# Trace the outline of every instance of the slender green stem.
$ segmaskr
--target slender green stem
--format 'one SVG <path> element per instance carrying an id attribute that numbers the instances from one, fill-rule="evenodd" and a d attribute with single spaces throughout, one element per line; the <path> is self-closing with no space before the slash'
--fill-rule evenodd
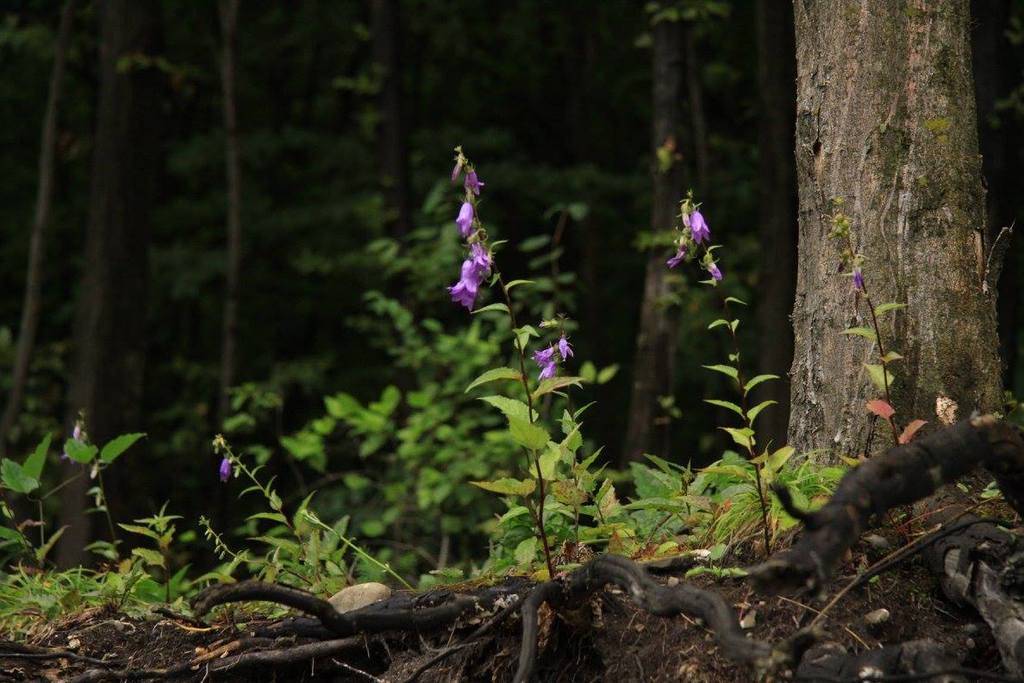
<path id="1" fill-rule="evenodd" d="M 115 555 L 119 557 L 118 548 L 119 541 L 112 518 L 109 507 L 109 503 L 106 494 L 102 474 L 102 467 L 97 467 L 97 481 L 104 511 Z"/>

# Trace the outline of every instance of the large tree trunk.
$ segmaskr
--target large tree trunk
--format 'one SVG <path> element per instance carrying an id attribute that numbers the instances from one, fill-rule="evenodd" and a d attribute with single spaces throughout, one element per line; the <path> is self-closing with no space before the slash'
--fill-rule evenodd
<path id="1" fill-rule="evenodd" d="M 54 52 L 54 60 L 42 130 L 39 161 L 39 182 L 30 241 L 22 314 L 11 380 L 11 388 L 0 424 L 0 456 L 5 455 L 7 438 L 18 416 L 27 379 L 40 316 L 45 240 L 52 210 L 54 189 L 56 133 L 66 60 L 75 6 L 74 0 L 68 0 L 62 12 Z"/>
<path id="2" fill-rule="evenodd" d="M 793 361 L 793 337 L 790 319 L 796 287 L 797 247 L 797 194 L 794 152 L 795 54 L 792 3 L 760 0 L 757 5 L 758 75 L 760 113 L 758 137 L 759 157 L 759 230 L 761 258 L 761 273 L 757 300 L 759 335 L 766 342 L 759 345 L 757 371 L 785 376 Z M 758 390 L 758 400 L 775 400 L 778 404 L 761 415 L 758 430 L 763 439 L 778 444 L 786 443 L 789 414 L 790 382 L 785 381 L 763 383 Z"/>
<path id="3" fill-rule="evenodd" d="M 222 35 L 222 47 L 221 70 L 223 115 L 225 130 L 225 146 L 227 197 L 226 283 L 223 315 L 221 368 L 218 410 L 218 430 L 228 415 L 230 392 L 235 380 L 238 317 L 239 286 L 241 266 L 242 233 L 241 222 L 241 168 L 237 124 L 235 77 L 237 24 L 239 0 L 220 0 L 219 12 Z"/>
<path id="4" fill-rule="evenodd" d="M 665 455 L 669 448 L 670 425 L 667 416 L 659 415 L 658 397 L 672 394 L 678 327 L 678 319 L 672 308 L 665 305 L 669 292 L 665 254 L 659 250 L 653 250 L 647 260 L 645 283 L 633 370 L 633 381 L 628 428 L 622 456 L 622 462 L 639 458 L 646 452 Z M 662 21 L 653 26 L 653 78 L 652 141 L 654 150 L 679 141 L 680 106 L 683 83 L 681 26 L 678 22 Z M 666 172 L 660 171 L 655 161 L 652 169 L 654 194 L 651 227 L 656 232 L 671 229 L 682 195 L 682 164 L 677 159 Z"/>
<path id="5" fill-rule="evenodd" d="M 378 107 L 380 118 L 377 136 L 378 162 L 380 182 L 383 191 L 392 234 L 402 235 L 408 232 L 412 225 L 408 158 L 401 81 L 401 39 L 398 0 L 371 0 L 372 48 L 374 62 L 381 73 L 380 90 L 378 96 Z"/>
<path id="6" fill-rule="evenodd" d="M 843 242 L 830 238 L 835 213 L 849 217 L 855 250 L 864 255 L 863 273 L 874 303 L 901 302 L 909 307 L 881 319 L 885 347 L 905 356 L 891 366 L 896 376 L 893 400 L 898 422 L 934 418 L 937 397 L 947 396 L 958 404 L 960 416 L 1000 407 L 1000 378 L 993 299 L 983 292 L 985 203 L 981 180 L 971 63 L 968 1 L 960 0 L 895 2 L 870 0 L 858 5 L 839 0 L 794 3 L 798 65 L 797 160 L 800 205 L 798 287 L 794 311 L 795 350 L 789 442 L 799 450 L 826 448 L 834 454 L 857 452 L 865 447 L 869 426 L 864 402 L 880 393 L 872 388 L 861 364 L 878 362 L 878 350 L 861 337 L 840 334 L 847 327 L 872 325 L 863 297 L 854 295 L 850 277 L 839 274 Z"/>
<path id="7" fill-rule="evenodd" d="M 90 439 L 100 444 L 120 433 L 139 430 L 143 376 L 149 218 L 154 200 L 161 155 L 158 123 L 160 108 L 160 72 L 141 63 L 120 61 L 134 55 L 153 55 L 160 43 L 160 4 L 155 0 L 105 0 L 99 3 L 100 29 L 100 89 L 97 111 L 90 212 L 85 249 L 84 272 L 77 303 L 74 334 L 74 365 L 71 379 L 69 407 L 72 421 L 79 411 L 85 411 Z M 79 477 L 62 491 L 61 524 L 69 526 L 61 540 L 57 559 L 63 567 L 81 562 L 91 532 L 83 511 L 89 477 Z M 78 466 L 69 466 L 69 475 Z"/>

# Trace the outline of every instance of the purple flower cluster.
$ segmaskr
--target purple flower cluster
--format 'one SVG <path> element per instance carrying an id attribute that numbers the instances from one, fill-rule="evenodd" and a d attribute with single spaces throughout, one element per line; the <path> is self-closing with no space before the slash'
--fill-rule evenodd
<path id="1" fill-rule="evenodd" d="M 682 226 L 678 240 L 676 253 L 665 262 L 669 268 L 676 268 L 683 262 L 695 247 L 703 245 L 703 252 L 702 265 L 710 275 L 715 284 L 723 279 L 723 274 L 711 255 L 712 246 L 710 244 L 711 235 L 709 226 L 705 218 L 693 200 L 692 191 L 681 204 L 680 215 Z"/>
<path id="2" fill-rule="evenodd" d="M 533 358 L 540 368 L 539 379 L 542 380 L 554 377 L 557 373 L 558 363 L 566 360 L 574 355 L 573 349 L 564 333 L 556 344 L 550 345 L 546 348 L 534 351 Z"/>
<path id="3" fill-rule="evenodd" d="M 466 194 L 455 222 L 462 237 L 471 240 L 469 254 L 461 266 L 460 278 L 457 283 L 447 288 L 453 301 L 464 306 L 469 310 L 473 309 L 480 285 L 490 273 L 493 265 L 492 256 L 483 243 L 475 241 L 473 224 L 476 220 L 475 197 L 480 195 L 480 189 L 486 184 L 480 181 L 476 171 L 468 166 L 460 148 L 457 148 L 456 163 L 451 175 L 452 182 L 456 183 L 464 168 L 467 170 L 464 185 Z"/>

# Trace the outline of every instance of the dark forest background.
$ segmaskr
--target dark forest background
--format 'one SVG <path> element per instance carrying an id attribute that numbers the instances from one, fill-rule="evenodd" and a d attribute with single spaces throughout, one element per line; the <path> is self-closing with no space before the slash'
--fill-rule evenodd
<path id="1" fill-rule="evenodd" d="M 23 403 L 1 448 L 26 454 L 46 432 L 68 431 L 80 407 L 70 385 L 82 381 L 82 339 L 102 350 L 93 360 L 93 411 L 112 413 L 89 433 L 98 440 L 132 430 L 149 434 L 119 469 L 109 495 L 120 519 L 153 511 L 169 499 L 176 514 L 238 520 L 233 496 L 220 487 L 210 441 L 218 431 L 247 446 L 297 495 L 314 484 L 353 486 L 338 475 L 394 465 L 360 456 L 361 441 L 343 429 L 332 435 L 324 462 L 306 461 L 283 443 L 324 414 L 323 397 L 343 391 L 366 404 L 390 384 L 405 392 L 422 388 L 423 377 L 395 358 L 401 340 L 382 296 L 438 329 L 459 334 L 474 323 L 443 289 L 457 278 L 461 251 L 453 221 L 458 204 L 448 182 L 453 148 L 462 144 L 487 185 L 482 211 L 490 232 L 512 245 L 501 254 L 503 271 L 515 277 L 548 276 L 560 311 L 571 315 L 578 358 L 606 370 L 588 392 L 595 401 L 586 432 L 613 465 L 625 461 L 647 261 L 669 255 L 652 230 L 652 19 L 663 7 L 635 2 L 460 2 L 445 0 L 242 2 L 237 20 L 235 73 L 241 240 L 232 401 L 221 404 L 228 210 L 222 77 L 224 33 L 216 2 L 109 2 L 115 23 L 103 23 L 97 2 L 75 3 L 55 144 L 55 194 L 44 254 L 40 323 Z M 791 8 L 784 0 L 682 3 L 672 19 L 678 31 L 680 186 L 693 189 L 718 241 L 725 244 L 726 291 L 754 305 L 745 322 L 744 357 L 753 370 L 785 375 L 791 358 L 790 323 L 796 259 L 796 190 L 792 172 L 794 63 Z M 63 2 L 6 0 L 0 20 L 0 399 L 10 390 L 39 176 L 39 140 Z M 1024 210 L 1019 129 L 1024 112 L 1024 3 L 993 1 L 974 2 L 974 67 L 990 214 L 978 223 L 1009 226 Z M 698 367 L 727 352 L 704 328 L 718 315 L 710 295 L 680 280 L 672 321 L 678 335 L 673 371 L 649 424 L 666 437 L 648 448 L 676 462 L 702 464 L 718 457 L 724 444 L 706 429 L 712 408 L 700 401 L 719 380 Z M 1008 388 L 1022 389 L 1018 270 L 1024 247 L 1015 239 L 1001 280 L 1000 327 Z M 103 27 L 128 47 L 110 68 L 132 81 L 107 114 L 123 124 L 117 145 L 97 140 L 103 63 L 99 47 Z M 86 246 L 97 219 L 97 184 L 120 188 L 120 227 L 106 248 Z M 99 336 L 84 337 L 81 308 L 84 296 L 100 297 L 116 315 Z M 784 412 L 768 428 L 783 439 Z"/>

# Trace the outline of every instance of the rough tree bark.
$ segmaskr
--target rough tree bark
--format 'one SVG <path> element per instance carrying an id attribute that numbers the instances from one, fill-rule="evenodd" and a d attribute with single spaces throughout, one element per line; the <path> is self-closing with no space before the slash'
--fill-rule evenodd
<path id="1" fill-rule="evenodd" d="M 861 365 L 877 361 L 878 353 L 864 338 L 840 334 L 846 327 L 871 325 L 870 314 L 853 294 L 850 277 L 839 275 L 841 244 L 830 238 L 831 216 L 840 211 L 849 218 L 855 249 L 864 255 L 864 276 L 875 304 L 901 301 L 909 306 L 882 319 L 883 338 L 905 358 L 892 366 L 896 376 L 893 402 L 899 422 L 933 417 L 938 396 L 953 398 L 963 416 L 1000 407 L 1000 377 L 993 298 L 983 293 L 985 202 L 981 181 L 971 65 L 968 0 L 894 2 L 869 0 L 858 5 L 841 0 L 819 0 L 794 3 L 798 65 L 797 158 L 800 209 L 798 285 L 794 311 L 795 355 L 792 370 L 790 443 L 801 451 L 824 448 L 835 454 L 857 452 L 865 447 L 869 426 L 864 401 L 878 396 Z"/>
<path id="2" fill-rule="evenodd" d="M 677 314 L 666 303 L 669 292 L 665 255 L 662 250 L 653 250 L 647 259 L 645 281 L 633 368 L 633 378 L 628 427 L 622 455 L 622 462 L 640 458 L 646 452 L 665 455 L 669 448 L 670 427 L 667 418 L 660 419 L 658 397 L 671 394 L 678 332 Z M 661 21 L 653 26 L 653 64 L 652 151 L 665 145 L 678 143 L 681 115 L 681 98 L 683 83 L 681 26 L 678 22 Z M 661 172 L 655 161 L 652 169 L 654 193 L 651 226 L 654 232 L 670 230 L 682 196 L 682 165 L 678 160 L 665 172 Z"/>
<path id="3" fill-rule="evenodd" d="M 235 379 L 238 318 L 239 287 L 241 266 L 242 232 L 241 221 L 241 166 L 238 136 L 235 79 L 235 69 L 237 49 L 237 24 L 239 0 L 221 0 L 218 6 L 222 36 L 221 74 L 223 114 L 225 133 L 225 147 L 227 198 L 226 284 L 223 316 L 221 366 L 218 409 L 218 430 L 228 416 L 230 391 Z"/>
<path id="4" fill-rule="evenodd" d="M 7 439 L 20 411 L 22 398 L 26 384 L 40 316 L 45 241 L 52 211 L 54 188 L 56 135 L 67 53 L 76 1 L 68 0 L 61 15 L 54 52 L 54 59 L 42 129 L 39 162 L 39 182 L 30 240 L 25 290 L 10 390 L 4 412 L 0 421 L 0 456 L 5 455 Z"/>
<path id="5" fill-rule="evenodd" d="M 758 390 L 758 400 L 775 400 L 778 404 L 762 414 L 758 430 L 763 440 L 779 444 L 786 443 L 789 414 L 790 384 L 785 378 L 793 359 L 793 335 L 789 317 L 792 310 L 796 287 L 797 219 L 797 193 L 794 155 L 795 55 L 792 3 L 758 0 L 756 20 L 758 45 L 758 83 L 760 110 L 758 137 L 759 157 L 759 233 L 761 256 L 761 274 L 757 299 L 759 334 L 764 341 L 758 348 L 758 372 L 779 374 L 784 380 L 764 383 Z"/>
<path id="6" fill-rule="evenodd" d="M 160 43 L 160 3 L 155 0 L 105 0 L 99 3 L 100 31 L 99 61 L 100 89 L 97 110 L 89 220 L 86 237 L 84 271 L 77 300 L 74 333 L 74 362 L 69 393 L 70 422 L 84 410 L 91 441 L 101 443 L 121 433 L 140 430 L 140 405 L 143 379 L 149 218 L 154 199 L 161 156 L 159 131 L 160 77 L 158 71 L 130 58 L 154 54 Z M 58 561 L 63 567 L 80 563 L 91 532 L 83 510 L 89 477 L 78 477 L 62 491 L 61 524 L 69 526 L 58 547 Z M 75 466 L 68 466 L 68 475 L 76 474 Z"/>
<path id="7" fill-rule="evenodd" d="M 381 74 L 378 108 L 380 119 L 377 135 L 377 147 L 380 184 L 384 193 L 385 209 L 389 216 L 388 224 L 393 235 L 402 235 L 408 232 L 412 226 L 408 157 L 401 80 L 401 39 L 398 0 L 371 0 L 371 22 L 373 59 Z"/>

